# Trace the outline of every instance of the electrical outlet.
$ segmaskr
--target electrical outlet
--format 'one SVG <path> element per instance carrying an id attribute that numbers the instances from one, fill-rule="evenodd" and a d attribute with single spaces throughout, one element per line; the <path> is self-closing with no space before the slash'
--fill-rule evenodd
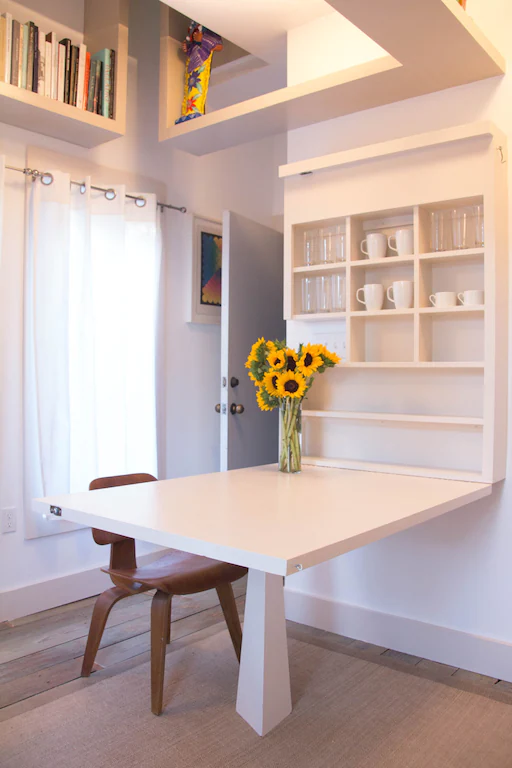
<path id="1" fill-rule="evenodd" d="M 2 533 L 10 533 L 16 531 L 16 510 L 14 506 L 10 508 L 5 508 L 1 510 L 1 529 Z"/>

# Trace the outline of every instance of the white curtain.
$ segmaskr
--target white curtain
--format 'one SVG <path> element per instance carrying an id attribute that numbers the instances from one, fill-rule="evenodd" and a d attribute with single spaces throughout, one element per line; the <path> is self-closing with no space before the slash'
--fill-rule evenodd
<path id="1" fill-rule="evenodd" d="M 25 479 L 26 507 L 30 508 L 30 499 L 44 495 L 85 490 L 94 477 L 135 472 L 157 473 L 156 347 L 161 249 L 156 196 L 140 193 L 147 201 L 143 208 L 125 196 L 124 186 L 115 187 L 115 200 L 106 199 L 104 193 L 92 189 L 89 178 L 82 188 L 71 184 L 69 175 L 55 171 L 53 184 L 31 183 L 27 201 L 27 244 L 25 290 Z M 50 534 L 53 528 L 38 524 L 32 535 Z"/>

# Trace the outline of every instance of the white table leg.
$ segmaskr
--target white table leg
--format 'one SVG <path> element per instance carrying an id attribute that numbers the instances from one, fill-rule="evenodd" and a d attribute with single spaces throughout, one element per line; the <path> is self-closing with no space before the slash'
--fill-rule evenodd
<path id="1" fill-rule="evenodd" d="M 284 604 L 283 577 L 250 569 L 248 578 L 240 669 L 236 710 L 252 727 L 259 735 L 264 736 L 290 713 L 292 708 Z"/>

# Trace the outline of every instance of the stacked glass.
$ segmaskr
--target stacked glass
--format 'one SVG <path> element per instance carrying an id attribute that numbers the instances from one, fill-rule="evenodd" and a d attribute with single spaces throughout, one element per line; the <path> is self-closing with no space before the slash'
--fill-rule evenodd
<path id="1" fill-rule="evenodd" d="M 431 211 L 431 250 L 436 252 L 450 250 L 459 250 L 476 247 L 482 247 L 484 243 L 484 213 L 483 204 L 468 206 L 463 206 L 451 209 Z"/>

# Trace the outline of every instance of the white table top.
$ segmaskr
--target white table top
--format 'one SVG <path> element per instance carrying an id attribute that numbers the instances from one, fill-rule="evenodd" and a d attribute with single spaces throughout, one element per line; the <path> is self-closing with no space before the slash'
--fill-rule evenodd
<path id="1" fill-rule="evenodd" d="M 317 467 L 305 467 L 299 475 L 285 475 L 272 465 L 266 466 L 38 499 L 33 502 L 35 511 L 48 513 L 50 504 L 62 509 L 62 519 L 126 535 L 155 544 L 208 556 L 279 575 L 295 573 L 300 565 L 304 569 L 435 517 L 491 494 L 493 485 L 476 483 Z"/>

